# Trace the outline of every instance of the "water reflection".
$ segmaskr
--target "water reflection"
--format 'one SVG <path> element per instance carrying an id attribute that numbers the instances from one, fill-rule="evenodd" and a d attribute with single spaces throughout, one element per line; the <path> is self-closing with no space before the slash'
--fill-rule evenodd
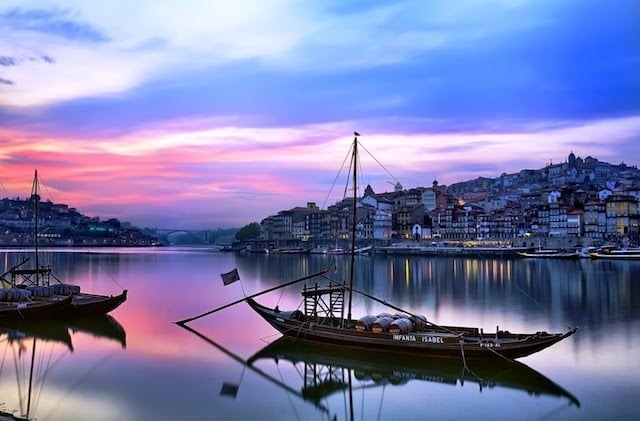
<path id="1" fill-rule="evenodd" d="M 354 287 L 413 309 L 426 309 L 431 317 L 437 316 L 439 310 L 456 306 L 470 311 L 485 310 L 493 303 L 505 304 L 554 325 L 560 321 L 563 328 L 566 324 L 602 326 L 612 319 L 625 321 L 640 320 L 640 284 L 636 281 L 640 276 L 640 262 L 633 261 L 512 259 L 439 257 L 359 256 L 356 261 L 357 269 Z M 281 283 L 330 266 L 328 257 L 310 255 L 293 259 L 287 256 L 245 257 L 239 256 L 237 260 L 242 276 L 256 281 L 254 291 Z M 336 280 L 346 279 L 348 275 L 348 260 L 337 255 L 339 271 L 328 275 Z"/>
<path id="2" fill-rule="evenodd" d="M 278 333 L 243 303 L 198 321 L 191 325 L 243 357 L 238 361 L 171 322 L 210 310 L 254 293 L 332 266 L 328 256 L 245 256 L 201 250 L 163 249 L 147 250 L 59 251 L 48 256 L 65 278 L 86 289 L 108 294 L 121 289 L 114 280 L 130 291 L 128 302 L 112 314 L 126 327 L 126 333 L 80 325 L 57 326 L 45 342 L 42 332 L 23 336 L 38 337 L 37 354 L 49 357 L 50 366 L 44 387 L 29 414 L 44 420 L 95 419 L 283 419 L 282 411 L 295 404 L 297 419 L 328 419 L 309 399 L 301 399 L 303 387 L 297 368 L 303 366 L 304 357 L 294 365 L 282 356 L 277 361 L 269 357 L 257 359 L 249 367 L 243 364 L 264 347 L 263 337 L 273 342 Z M 638 351 L 640 347 L 640 261 L 559 261 L 449 257 L 357 256 L 356 288 L 428 317 L 437 324 L 467 324 L 494 330 L 497 324 L 512 331 L 527 330 L 563 331 L 568 326 L 580 326 L 577 334 L 546 351 L 520 360 L 554 381 L 581 402 L 579 409 L 568 396 L 546 392 L 536 395 L 532 384 L 509 386 L 504 378 L 477 373 L 484 383 L 468 372 L 456 378 L 458 371 L 414 380 L 411 373 L 396 377 L 386 372 L 369 372 L 369 387 L 355 390 L 356 413 L 368 411 L 361 419 L 474 419 L 490 414 L 492 419 L 512 419 L 514 413 L 536 420 L 552 413 L 554 419 L 631 419 L 638 414 Z M 21 415 L 13 355 L 29 364 L 32 343 L 24 338 L 21 355 L 16 340 L 9 344 L 7 331 L 0 333 L 0 382 L 0 410 Z M 301 284 L 264 296 L 265 304 L 295 308 L 301 301 Z M 343 388 L 321 400 L 331 413 L 344 401 Z M 237 267 L 243 281 L 224 287 L 218 275 Z M 339 281 L 348 277 L 348 257 L 336 256 L 339 271 L 327 275 Z M 354 315 L 376 314 L 369 300 L 354 301 Z M 20 258 L 16 251 L 0 252 L 0 267 Z M 365 381 L 355 366 L 351 370 L 353 387 Z M 266 378 L 283 382 L 289 389 L 282 389 Z M 24 392 L 29 378 L 23 376 L 20 384 Z M 343 413 L 337 419 L 349 419 Z"/>
<path id="3" fill-rule="evenodd" d="M 470 384 L 476 387 L 479 395 L 486 389 L 508 389 L 526 393 L 533 398 L 550 397 L 564 400 L 565 404 L 580 406 L 580 402 L 574 395 L 545 376 L 526 365 L 515 361 L 476 361 L 466 368 L 461 361 L 453 360 L 429 359 L 407 356 L 402 356 L 391 359 L 383 353 L 368 352 L 301 342 L 282 337 L 274 341 L 245 360 L 213 339 L 188 326 L 182 326 L 214 347 L 230 358 L 292 396 L 314 405 L 318 411 L 328 419 L 337 419 L 337 414 L 331 409 L 334 398 L 339 395 L 337 401 L 349 402 L 347 419 L 363 418 L 365 413 L 355 414 L 373 389 L 386 387 L 403 388 L 413 382 L 426 382 L 468 388 Z M 235 398 L 241 386 L 241 382 L 224 381 L 219 395 Z M 283 364 L 287 365 L 296 376 L 285 376 Z M 384 400 L 379 401 L 379 411 L 383 410 Z"/>
<path id="4" fill-rule="evenodd" d="M 65 357 L 75 351 L 72 338 L 78 332 L 91 335 L 99 340 L 117 342 L 122 348 L 126 348 L 126 332 L 116 319 L 108 315 L 76 321 L 26 321 L 0 320 L 0 346 L 3 346 L 0 368 L 3 390 L 7 389 L 4 385 L 14 376 L 17 387 L 16 400 L 10 398 L 4 391 L 0 419 L 46 419 L 39 412 L 38 404 L 43 400 L 47 406 L 50 400 L 46 395 L 46 380 Z"/>

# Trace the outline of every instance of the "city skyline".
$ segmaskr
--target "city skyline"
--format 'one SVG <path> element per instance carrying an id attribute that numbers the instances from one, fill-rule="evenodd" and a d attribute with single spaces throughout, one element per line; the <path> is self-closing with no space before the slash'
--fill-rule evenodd
<path id="1" fill-rule="evenodd" d="M 365 179 L 377 192 L 389 191 L 397 180 L 406 188 L 459 182 L 563 162 L 570 152 L 614 164 L 638 165 L 640 158 L 640 34 L 634 22 L 640 7 L 629 1 L 566 1 L 356 2 L 238 1 L 230 4 L 206 1 L 129 3 L 114 1 L 97 6 L 83 1 L 2 1 L 0 8 L 0 196 L 23 197 L 29 194 L 34 168 L 46 187 L 41 196 L 75 207 L 83 214 L 118 219 L 143 227 L 210 228 L 241 226 L 310 201 L 326 207 L 341 197 L 340 187 L 327 197 L 355 131 L 361 132 L 363 144 L 396 178 L 363 156 Z"/>

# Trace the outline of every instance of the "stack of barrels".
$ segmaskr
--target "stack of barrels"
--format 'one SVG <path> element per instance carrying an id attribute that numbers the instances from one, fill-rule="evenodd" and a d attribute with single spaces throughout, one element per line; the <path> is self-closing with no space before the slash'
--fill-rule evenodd
<path id="1" fill-rule="evenodd" d="M 13 302 L 21 302 L 28 301 L 35 298 L 47 298 L 56 295 L 70 295 L 80 293 L 80 287 L 76 285 L 64 284 L 55 284 L 57 285 L 45 286 L 31 286 L 15 288 L 0 288 L 0 301 Z"/>
<path id="2" fill-rule="evenodd" d="M 30 300 L 33 292 L 27 289 L 17 288 L 5 288 L 0 290 L 0 301 L 13 302 L 22 302 Z"/>
<path id="3" fill-rule="evenodd" d="M 362 331 L 371 331 L 377 333 L 383 333 L 387 332 L 395 334 L 405 334 L 411 331 L 421 331 L 426 327 L 427 321 L 426 317 L 421 315 L 410 315 L 398 314 L 392 315 L 388 313 L 382 313 L 376 316 L 369 315 L 361 317 L 355 324 L 355 329 Z"/>

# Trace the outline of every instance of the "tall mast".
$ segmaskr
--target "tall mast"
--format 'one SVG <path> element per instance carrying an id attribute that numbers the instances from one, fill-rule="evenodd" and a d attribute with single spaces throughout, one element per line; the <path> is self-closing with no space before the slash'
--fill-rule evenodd
<path id="1" fill-rule="evenodd" d="M 354 132 L 353 151 L 352 159 L 353 173 L 353 206 L 352 219 L 351 242 L 351 262 L 350 269 L 349 292 L 348 315 L 347 320 L 351 320 L 352 301 L 352 297 L 355 268 L 356 232 L 356 227 L 357 217 L 356 213 L 357 209 L 357 172 L 358 150 L 357 151 L 359 133 Z"/>
<path id="2" fill-rule="evenodd" d="M 36 282 L 39 286 L 40 281 L 39 276 L 39 261 L 38 238 L 38 222 L 39 218 L 38 211 L 39 202 L 38 189 L 38 179 L 37 168 L 34 174 L 34 179 L 32 189 L 32 198 L 34 201 L 34 244 L 35 256 Z"/>

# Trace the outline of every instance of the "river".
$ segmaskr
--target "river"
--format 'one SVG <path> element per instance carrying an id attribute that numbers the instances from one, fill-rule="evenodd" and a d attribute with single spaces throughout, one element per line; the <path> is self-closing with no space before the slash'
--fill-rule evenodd
<path id="1" fill-rule="evenodd" d="M 129 289 L 128 301 L 111 314 L 121 331 L 88 326 L 54 326 L 58 336 L 19 337 L 0 330 L 0 412 L 44 420 L 233 420 L 244 419 L 279 420 L 515 419 L 636 419 L 640 410 L 640 262 L 595 260 L 544 260 L 442 257 L 357 256 L 355 287 L 441 324 L 478 326 L 490 333 L 498 328 L 514 332 L 563 331 L 578 325 L 578 333 L 544 351 L 519 360 L 523 365 L 508 373 L 439 361 L 414 362 L 399 357 L 360 362 L 368 356 L 336 353 L 329 349 L 276 349 L 279 335 L 243 302 L 195 321 L 186 330 L 172 322 L 196 315 L 282 283 L 331 266 L 328 276 L 339 281 L 348 275 L 348 257 L 338 256 L 335 271 L 328 255 L 271 255 L 246 256 L 194 248 L 160 248 L 156 249 L 108 249 L 44 251 L 42 260 L 49 263 L 58 278 L 80 285 L 84 291 L 111 294 Z M 257 298 L 262 303 L 292 309 L 300 305 L 299 284 Z M 354 316 L 387 311 L 381 304 L 354 297 Z M 18 250 L 1 250 L 2 273 L 22 257 Z M 242 281 L 224 287 L 219 274 L 237 267 Z"/>

